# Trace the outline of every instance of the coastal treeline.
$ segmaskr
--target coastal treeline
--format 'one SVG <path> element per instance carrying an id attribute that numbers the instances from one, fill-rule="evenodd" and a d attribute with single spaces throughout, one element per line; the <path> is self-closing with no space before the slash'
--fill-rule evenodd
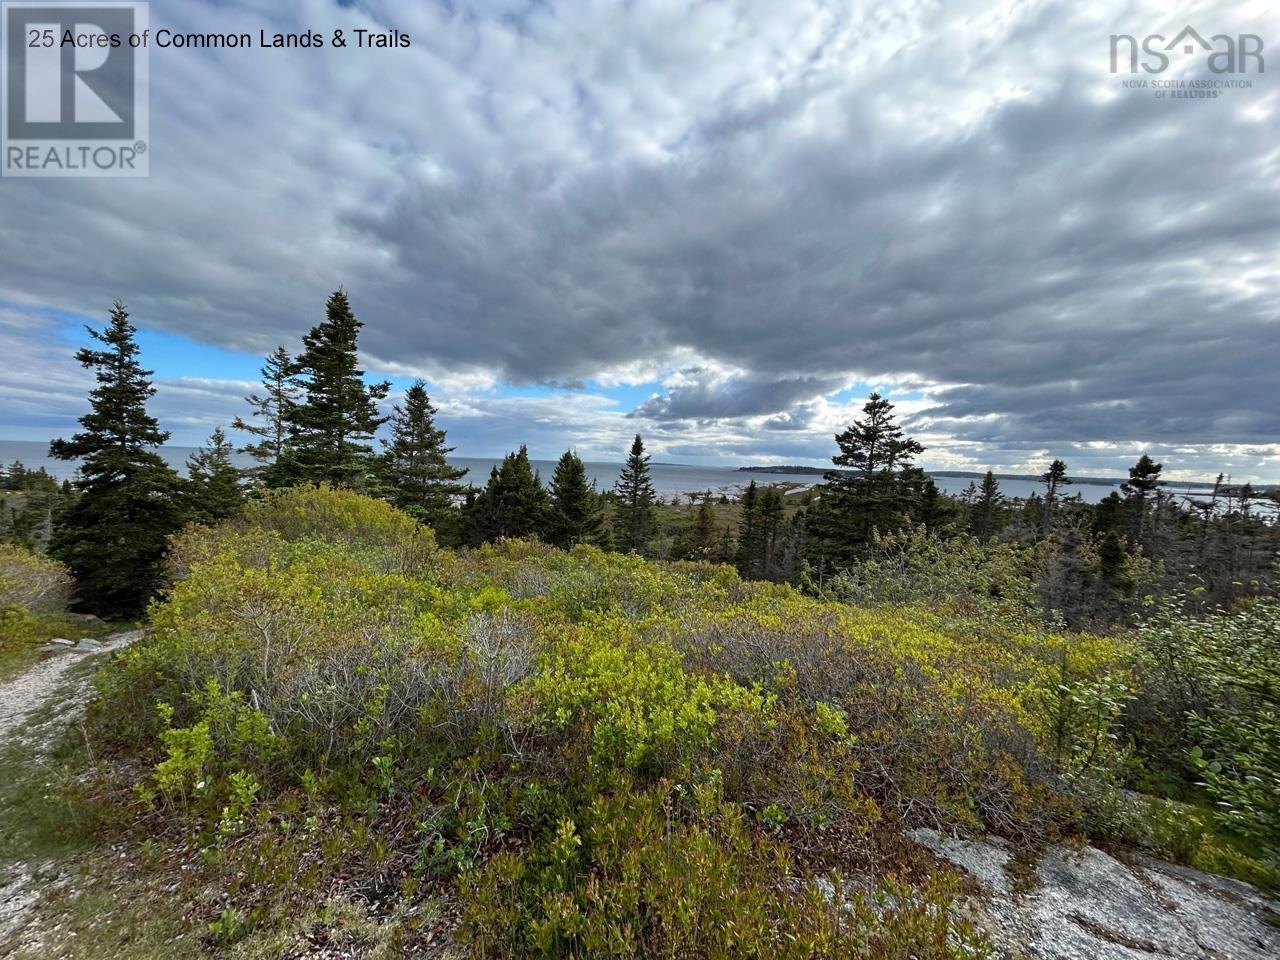
<path id="1" fill-rule="evenodd" d="M 636 435 L 614 489 L 597 490 L 574 450 L 565 450 L 549 479 L 539 475 L 523 445 L 509 453 L 480 484 L 447 460 L 452 450 L 424 382 L 416 380 L 389 413 L 381 412 L 391 384 L 368 381 L 358 362 L 359 321 L 344 290 L 329 297 L 323 319 L 305 334 L 297 357 L 280 346 L 263 360 L 261 389 L 246 398 L 247 412 L 229 425 L 248 440 L 237 449 L 257 462 L 243 471 L 233 462 L 236 449 L 220 427 L 191 459 L 182 478 L 156 453 L 168 436 L 145 409 L 153 390 L 124 305 L 114 305 L 105 328 L 89 330 L 98 345 L 80 350 L 76 358 L 98 378 L 79 432 L 51 445 L 51 455 L 80 462 L 75 484 L 59 484 L 46 474 L 14 465 L 0 483 L 15 492 L 0 509 L 0 535 L 6 542 L 45 547 L 74 572 L 83 609 L 116 615 L 137 614 L 153 593 L 168 539 L 186 522 L 211 524 L 239 513 L 246 498 L 297 485 L 327 484 L 378 497 L 430 527 L 442 544 L 473 547 L 509 538 L 536 538 L 564 549 L 582 543 L 658 559 L 728 562 L 745 578 L 792 582 L 813 593 L 876 591 L 873 572 L 910 567 L 942 549 L 958 554 L 973 550 L 1035 587 L 1046 622 L 1097 629 L 1129 623 L 1147 595 L 1186 595 L 1202 610 L 1274 591 L 1280 538 L 1275 489 L 1265 495 L 1222 478 L 1203 496 L 1174 495 L 1163 488 L 1162 465 L 1141 453 L 1118 490 L 1094 505 L 1073 494 L 1069 465 L 1055 458 L 1041 477 L 1042 493 L 1008 499 L 993 472 L 959 496 L 946 496 L 916 463 L 925 448 L 903 430 L 891 402 L 873 393 L 858 418 L 836 437 L 832 467 L 811 490 L 791 491 L 751 480 L 739 498 L 692 492 L 665 502 L 653 491 L 644 439 Z"/>

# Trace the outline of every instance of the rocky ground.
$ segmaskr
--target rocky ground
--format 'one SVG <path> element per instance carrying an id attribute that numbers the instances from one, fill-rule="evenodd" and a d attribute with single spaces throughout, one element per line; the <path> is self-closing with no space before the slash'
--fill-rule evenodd
<path id="1" fill-rule="evenodd" d="M 50 729 L 60 727 L 83 708 L 89 689 L 87 681 L 73 685 L 72 698 L 62 700 L 62 706 L 51 714 L 47 711 L 52 694 L 67 684 L 70 671 L 87 658 L 95 658 L 128 645 L 141 636 L 141 631 L 127 631 L 110 635 L 101 641 L 87 638 L 76 641 L 57 639 L 50 641 L 44 648 L 46 658 L 35 667 L 6 683 L 0 684 L 0 745 L 15 745 L 19 739 L 32 748 L 46 748 Z M 26 729 L 32 717 L 41 714 L 45 720 L 34 729 Z"/>
<path id="2" fill-rule="evenodd" d="M 90 692 L 91 662 L 138 639 L 142 631 L 128 631 L 111 635 L 103 640 L 53 641 L 45 649 L 46 656 L 38 665 L 0 686 L 0 748 L 9 758 L 17 757 L 25 771 L 38 771 L 48 760 L 55 739 L 82 711 Z M 42 936 L 37 908 L 40 898 L 63 888 L 77 870 L 74 861 L 45 857 L 0 862 L 0 953 L 39 950 Z"/>
<path id="3" fill-rule="evenodd" d="M 978 925 L 987 930 L 1001 957 L 1049 960 L 1274 960 L 1280 956 L 1280 903 L 1246 884 L 1139 855 L 1122 860 L 1093 847 L 1053 846 L 1041 856 L 1029 873 L 1016 867 L 1011 850 L 998 839 L 977 841 L 951 838 L 930 830 L 917 830 L 912 838 L 978 881 L 984 893 L 969 904 Z"/>

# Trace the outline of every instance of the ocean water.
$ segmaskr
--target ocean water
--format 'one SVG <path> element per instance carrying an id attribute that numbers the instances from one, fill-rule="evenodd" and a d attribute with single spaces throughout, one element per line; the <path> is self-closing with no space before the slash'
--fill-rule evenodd
<path id="1" fill-rule="evenodd" d="M 820 475 L 747 472 L 738 470 L 736 466 L 705 466 L 667 463 L 651 461 L 651 477 L 656 493 L 668 500 L 674 495 L 709 491 L 716 495 L 736 496 L 753 478 L 759 485 L 784 484 L 797 488 L 805 488 L 821 481 Z M 0 440 L 0 463 L 7 465 L 18 459 L 32 469 L 42 466 L 57 478 L 71 478 L 75 472 L 74 464 L 48 458 L 46 444 L 38 442 Z M 500 459 L 455 457 L 450 462 L 469 471 L 463 482 L 483 486 L 492 467 L 500 463 Z M 621 463 L 586 462 L 587 475 L 602 492 L 612 488 L 619 475 Z M 1079 495 L 1087 502 L 1098 502 L 1118 487 L 1119 479 L 1110 484 L 1082 483 L 1066 488 L 1067 496 Z M 1034 492 L 1043 493 L 1041 485 L 1030 479 L 1005 479 L 1000 481 L 1001 492 L 1008 498 L 1025 498 Z M 959 496 L 976 479 L 935 475 L 934 480 L 943 492 Z M 161 453 L 179 472 L 196 448 L 179 446 L 162 447 Z M 550 460 L 532 460 L 544 483 L 549 483 L 556 464 Z M 1171 484 L 1167 488 L 1171 493 L 1205 496 L 1204 488 L 1190 490 Z M 250 466 L 253 460 L 237 454 L 237 465 Z"/>
<path id="2" fill-rule="evenodd" d="M 741 472 L 734 467 L 713 467 L 653 462 L 651 466 L 651 478 L 656 492 L 665 499 L 677 494 L 706 491 L 733 496 L 755 478 L 758 484 L 787 483 L 808 487 L 821 478 L 813 475 L 760 474 Z M 75 464 L 49 458 L 47 444 L 31 441 L 0 440 L 0 463 L 7 465 L 18 459 L 31 469 L 42 467 L 59 479 L 74 476 Z M 455 457 L 450 459 L 454 466 L 468 468 L 468 473 L 462 482 L 483 487 L 492 467 L 500 463 L 502 459 Z M 618 477 L 622 465 L 618 463 L 588 462 L 586 466 L 589 481 L 593 479 L 601 492 L 612 488 Z M 197 448 L 178 446 L 168 446 L 161 449 L 161 455 L 181 473 L 187 459 Z M 555 460 L 532 460 L 544 483 L 549 483 L 555 467 Z M 241 454 L 235 457 L 238 466 L 251 466 L 255 461 Z"/>

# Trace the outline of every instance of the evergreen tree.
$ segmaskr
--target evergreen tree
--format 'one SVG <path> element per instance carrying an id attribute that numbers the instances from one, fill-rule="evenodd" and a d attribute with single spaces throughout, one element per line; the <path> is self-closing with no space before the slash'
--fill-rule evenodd
<path id="1" fill-rule="evenodd" d="M 501 465 L 492 469 L 488 484 L 472 508 L 471 536 L 478 536 L 483 540 L 532 537 L 544 534 L 549 507 L 547 494 L 530 462 L 526 446 L 522 445 L 517 453 L 507 453 Z"/>
<path id="2" fill-rule="evenodd" d="M 304 348 L 290 371 L 302 381 L 302 400 L 289 406 L 286 418 L 289 430 L 285 456 L 277 479 L 286 482 L 322 482 L 359 489 L 369 486 L 377 466 L 371 443 L 374 433 L 387 418 L 379 415 L 376 401 L 386 398 L 390 385 L 388 381 L 366 386 L 357 358 L 357 336 L 363 325 L 354 315 L 345 292 L 338 289 L 328 300 L 325 320 L 313 328 L 303 339 Z"/>
<path id="3" fill-rule="evenodd" d="M 188 519 L 205 524 L 214 524 L 238 515 L 244 505 L 244 493 L 241 485 L 243 474 L 232 462 L 232 448 L 220 426 L 214 430 L 207 445 L 196 451 L 187 459 L 186 508 Z"/>
<path id="4" fill-rule="evenodd" d="M 998 482 L 993 472 L 988 470 L 984 477 L 971 513 L 971 531 L 980 541 L 985 541 L 997 532 L 999 512 L 1003 499 Z"/>
<path id="5" fill-rule="evenodd" d="M 495 525 L 493 521 L 489 493 L 497 484 L 498 471 L 495 465 L 491 470 L 486 487 L 480 490 L 473 486 L 466 487 L 461 513 L 461 540 L 465 545 L 476 547 L 490 539 L 490 532 Z"/>
<path id="6" fill-rule="evenodd" d="M 1047 533 L 1052 529 L 1055 519 L 1057 501 L 1062 487 L 1073 484 L 1067 475 L 1067 465 L 1061 459 L 1054 459 L 1047 470 L 1039 479 L 1046 487 L 1042 520 L 1042 533 Z"/>
<path id="7" fill-rule="evenodd" d="M 1043 501 L 1039 494 L 1032 491 L 1024 502 L 1015 532 L 1020 542 L 1033 541 L 1038 538 L 1043 525 L 1044 511 Z"/>
<path id="8" fill-rule="evenodd" d="M 902 470 L 898 478 L 899 498 L 903 509 L 909 513 L 910 523 L 916 526 L 922 525 L 936 532 L 943 532 L 951 523 L 953 518 L 952 501 L 945 497 L 932 479 L 920 467 L 910 466 Z"/>
<path id="9" fill-rule="evenodd" d="M 269 486 L 285 455 L 289 434 L 288 422 L 291 412 L 299 397 L 300 389 L 293 372 L 293 360 L 283 346 L 279 346 L 267 357 L 261 370 L 263 394 L 251 394 L 243 399 L 253 408 L 249 420 L 238 417 L 232 423 L 233 429 L 245 432 L 259 439 L 240 448 L 241 452 L 251 455 L 260 465 L 251 471 L 252 475 L 262 478 Z"/>
<path id="10" fill-rule="evenodd" d="M 738 546 L 736 564 L 740 574 L 745 578 L 754 578 L 759 576 L 763 541 L 761 511 L 761 494 L 754 479 L 749 482 L 740 501 L 740 514 L 738 528 Z"/>
<path id="11" fill-rule="evenodd" d="M 863 416 L 835 438 L 841 452 L 832 458 L 834 466 L 847 470 L 826 472 L 821 492 L 822 509 L 812 513 L 815 522 L 811 529 L 820 558 L 846 563 L 856 559 L 871 541 L 875 531 L 888 532 L 910 524 L 921 489 L 917 476 L 908 472 L 914 457 L 923 451 L 923 446 L 905 434 L 896 421 L 892 404 L 873 392 L 862 409 Z"/>
<path id="12" fill-rule="evenodd" d="M 760 575 L 766 579 L 777 579 L 777 562 L 785 518 L 785 507 L 783 497 L 776 487 L 771 486 L 764 489 L 759 499 L 759 552 L 758 567 Z"/>
<path id="13" fill-rule="evenodd" d="M 730 527 L 727 525 L 721 529 L 719 540 L 716 545 L 711 558 L 715 563 L 729 564 L 734 563 L 736 548 Z"/>
<path id="14" fill-rule="evenodd" d="M 463 487 L 457 481 L 466 475 L 467 469 L 453 467 L 446 458 L 453 448 L 446 445 L 446 432 L 435 426 L 436 409 L 431 403 L 423 381 L 417 380 L 406 390 L 403 406 L 397 404 L 390 419 L 391 433 L 383 458 L 383 481 L 388 500 L 399 509 L 434 528 L 448 541 L 455 535 L 456 513 L 453 507 L 454 497 L 462 493 Z"/>
<path id="15" fill-rule="evenodd" d="M 1134 542 L 1145 546 L 1148 539 L 1148 516 L 1158 496 L 1159 489 L 1162 484 L 1160 477 L 1163 464 L 1155 462 L 1144 452 L 1133 467 L 1129 468 L 1129 479 L 1120 485 L 1120 489 L 1128 502 L 1133 516 L 1132 521 L 1131 536 Z"/>
<path id="16" fill-rule="evenodd" d="M 597 542 L 603 522 L 594 485 L 588 483 L 584 463 L 573 451 L 566 451 L 557 463 L 550 485 L 550 510 L 547 528 L 547 538 L 550 543 L 566 549 L 578 543 Z"/>
<path id="17" fill-rule="evenodd" d="M 718 532 L 716 527 L 714 510 L 712 506 L 710 492 L 702 496 L 692 522 L 686 533 L 680 552 L 684 558 L 691 560 L 708 561 L 716 558 Z"/>
<path id="18" fill-rule="evenodd" d="M 656 532 L 657 522 L 654 503 L 655 497 L 649 473 L 649 456 L 645 455 L 641 436 L 637 433 L 615 487 L 618 503 L 614 526 L 616 543 L 621 551 L 644 553 Z"/>
<path id="19" fill-rule="evenodd" d="M 77 602 L 95 613 L 126 616 L 139 613 L 152 591 L 169 537 L 181 524 L 179 477 L 155 451 L 169 436 L 146 411 L 146 401 L 155 394 L 148 371 L 139 365 L 135 332 L 124 305 L 116 301 L 104 330 L 87 329 L 104 349 L 81 348 L 75 357 L 84 367 L 95 370 L 97 386 L 90 392 L 90 412 L 79 418 L 82 429 L 69 440 L 59 439 L 52 442 L 49 455 L 62 460 L 80 460 L 76 485 L 81 493 L 57 517 L 50 553 L 68 566 L 77 580 Z"/>

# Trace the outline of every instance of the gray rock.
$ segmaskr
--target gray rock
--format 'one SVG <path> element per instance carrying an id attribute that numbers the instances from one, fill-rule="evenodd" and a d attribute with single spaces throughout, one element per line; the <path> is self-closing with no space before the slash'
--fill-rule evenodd
<path id="1" fill-rule="evenodd" d="M 914 830 L 912 838 L 978 881 L 985 893 L 973 906 L 976 922 L 988 931 L 1001 957 L 1052 960 L 1150 960 L 1163 957 L 1193 960 L 1272 960 L 1280 956 L 1280 904 L 1248 885 L 1142 856 L 1127 864 L 1093 847 L 1052 846 L 1039 860 L 1025 892 L 1019 892 L 1006 873 L 1011 853 L 1000 841 L 974 841 L 951 838 L 930 830 Z"/>
<path id="2" fill-rule="evenodd" d="M 67 647 L 71 647 L 75 645 L 75 642 L 65 638 L 55 637 L 48 641 L 49 645 L 55 645 Z"/>
<path id="3" fill-rule="evenodd" d="M 91 638 L 81 638 L 76 647 L 77 651 L 82 652 L 93 652 L 101 650 L 103 647 L 102 643 L 95 639 Z"/>

